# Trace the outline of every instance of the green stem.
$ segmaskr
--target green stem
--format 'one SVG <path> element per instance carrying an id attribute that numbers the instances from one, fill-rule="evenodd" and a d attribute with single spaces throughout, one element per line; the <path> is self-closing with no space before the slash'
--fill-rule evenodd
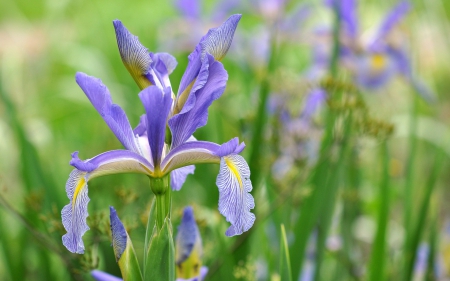
<path id="1" fill-rule="evenodd" d="M 156 203 L 156 224 L 159 230 L 163 228 L 165 217 L 170 219 L 171 213 L 171 195 L 170 180 L 170 176 L 168 175 L 161 178 L 150 178 L 150 186 L 152 191 L 155 195 Z"/>

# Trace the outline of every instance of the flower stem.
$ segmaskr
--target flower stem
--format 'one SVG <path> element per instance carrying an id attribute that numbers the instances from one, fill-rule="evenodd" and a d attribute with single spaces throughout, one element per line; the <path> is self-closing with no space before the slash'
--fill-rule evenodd
<path id="1" fill-rule="evenodd" d="M 170 176 L 168 175 L 161 178 L 150 178 L 150 186 L 152 191 L 155 195 L 156 203 L 156 224 L 159 231 L 163 227 L 164 221 L 166 217 L 170 219 L 171 211 L 171 195 L 170 180 Z"/>

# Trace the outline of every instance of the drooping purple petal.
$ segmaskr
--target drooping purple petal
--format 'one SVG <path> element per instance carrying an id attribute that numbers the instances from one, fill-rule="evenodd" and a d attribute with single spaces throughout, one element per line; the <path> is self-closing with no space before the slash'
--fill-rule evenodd
<path id="1" fill-rule="evenodd" d="M 115 209 L 111 206 L 110 207 L 110 224 L 112 236 L 112 243 L 117 263 L 125 250 L 127 245 L 127 233 L 124 226 L 123 225 L 119 218 Z"/>
<path id="2" fill-rule="evenodd" d="M 200 281 L 204 280 L 204 279 L 208 272 L 208 268 L 204 266 L 203 265 L 200 269 L 200 276 L 192 278 L 187 279 L 181 278 L 177 278 L 176 281 Z"/>
<path id="3" fill-rule="evenodd" d="M 201 1 L 199 0 L 177 0 L 175 4 L 176 7 L 184 17 L 190 19 L 194 20 L 198 20 L 200 18 L 201 14 Z"/>
<path id="4" fill-rule="evenodd" d="M 220 62 L 214 60 L 212 56 L 208 54 L 207 60 L 203 63 L 200 77 L 202 78 L 197 80 L 182 110 L 168 121 L 172 134 L 172 147 L 177 147 L 186 141 L 195 131 L 198 128 L 206 125 L 208 116 L 208 108 L 212 102 L 220 97 L 225 89 L 228 75 Z M 195 91 L 198 83 L 203 83 L 203 79 L 206 75 L 207 79 L 205 84 L 199 89 Z"/>
<path id="5" fill-rule="evenodd" d="M 91 273 L 92 277 L 97 281 L 122 281 L 123 279 L 117 277 L 102 271 L 98 270 L 95 270 L 91 271 Z"/>
<path id="6" fill-rule="evenodd" d="M 133 133 L 131 126 L 125 113 L 118 105 L 112 103 L 112 100 L 109 92 L 105 85 L 102 83 L 100 79 L 78 72 L 76 75 L 76 81 L 80 87 L 84 92 L 92 104 L 102 117 L 111 130 L 126 149 L 139 153 L 140 151 Z"/>
<path id="7" fill-rule="evenodd" d="M 220 27 L 211 29 L 208 32 L 201 40 L 192 53 L 188 56 L 189 62 L 187 68 L 183 76 L 178 90 L 175 113 L 178 113 L 182 108 L 193 86 L 195 81 L 199 75 L 203 63 L 206 59 L 206 54 L 209 54 L 213 56 L 215 60 L 221 60 L 226 54 L 232 42 L 235 30 L 242 15 L 231 15 Z"/>
<path id="8" fill-rule="evenodd" d="M 170 151 L 161 164 L 161 169 L 164 175 L 177 168 L 189 165 L 203 163 L 220 163 L 220 171 L 216 181 L 219 191 L 219 212 L 224 215 L 228 221 L 232 224 L 225 234 L 228 236 L 239 235 L 250 228 L 254 224 L 255 216 L 250 211 L 254 206 L 254 199 L 250 193 L 252 186 L 250 179 L 250 171 L 248 166 L 243 157 L 235 153 L 241 152 L 244 147 L 243 143 L 239 144 L 237 137 L 224 144 L 220 145 L 211 142 L 195 141 L 186 142 Z"/>
<path id="9" fill-rule="evenodd" d="M 96 177 L 110 174 L 125 173 L 139 173 L 152 175 L 153 167 L 141 156 L 128 150 L 116 150 L 103 153 L 91 159 L 84 161 L 79 159 L 77 153 L 73 154 L 71 165 L 77 168 L 72 171 L 66 184 L 66 193 L 71 202 L 63 208 L 61 213 L 63 225 L 67 232 L 62 238 L 63 244 L 70 252 L 82 254 L 85 251 L 82 237 L 89 228 L 86 223 L 86 219 L 88 215 L 87 206 L 89 201 L 87 184 L 89 180 Z"/>
<path id="10" fill-rule="evenodd" d="M 201 163 L 219 163 L 220 157 L 214 153 L 220 148 L 220 145 L 211 142 L 201 141 L 193 141 L 191 142 L 187 142 L 171 150 L 166 156 L 161 164 L 161 168 L 164 174 L 168 173 L 178 168 Z"/>
<path id="11" fill-rule="evenodd" d="M 420 78 L 416 77 L 413 73 L 410 60 L 408 55 L 405 49 L 388 47 L 386 49 L 387 54 L 391 57 L 396 67 L 398 73 L 404 76 L 404 77 L 412 86 L 421 97 L 426 101 L 430 103 L 436 102 L 436 95 L 422 82 Z"/>
<path id="12" fill-rule="evenodd" d="M 138 37 L 130 33 L 120 20 L 114 20 L 113 23 L 115 29 L 117 42 L 121 58 L 125 66 L 141 90 L 153 84 L 149 76 L 150 65 L 152 61 L 149 54 L 147 49 L 139 42 Z"/>
<path id="13" fill-rule="evenodd" d="M 184 262 L 190 256 L 193 251 L 197 251 L 196 253 L 200 258 L 202 255 L 202 250 L 201 239 L 199 231 L 194 217 L 193 208 L 189 206 L 184 208 L 182 219 L 180 224 L 178 227 L 178 232 L 176 238 L 176 264 L 178 265 Z"/>
<path id="14" fill-rule="evenodd" d="M 232 154 L 221 158 L 220 165 L 220 170 L 216 182 L 219 189 L 219 212 L 226 217 L 226 220 L 231 223 L 225 234 L 229 236 L 239 235 L 248 230 L 253 224 L 255 220 L 255 215 L 249 211 L 255 207 L 254 199 L 250 192 L 252 189 L 252 184 L 250 178 L 250 171 L 248 165 L 243 157 L 237 154 Z"/>
<path id="15" fill-rule="evenodd" d="M 156 86 L 150 86 L 140 92 L 139 96 L 145 108 L 147 120 L 147 131 L 148 139 L 155 169 L 159 166 L 164 145 L 166 122 L 172 104 L 171 89 L 165 87 L 164 92 Z"/>
<path id="16" fill-rule="evenodd" d="M 382 44 L 382 42 L 386 36 L 393 28 L 409 11 L 411 7 L 410 3 L 407 1 L 400 1 L 390 12 L 385 18 L 381 24 L 369 48 L 371 50 L 378 50 Z"/>
<path id="17" fill-rule="evenodd" d="M 177 191 L 180 190 L 186 180 L 187 176 L 190 174 L 194 174 L 195 168 L 196 167 L 193 165 L 187 166 L 176 169 L 169 173 L 171 178 L 170 182 L 172 189 Z"/>
<path id="18" fill-rule="evenodd" d="M 86 173 L 78 170 L 73 170 L 69 176 L 69 178 L 66 184 L 66 193 L 71 202 L 62 209 L 61 213 L 63 225 L 67 232 L 62 238 L 63 245 L 70 251 L 73 253 L 84 254 L 84 244 L 82 240 L 82 237 L 89 228 L 86 223 L 86 219 L 88 215 L 87 209 L 87 205 L 90 200 L 88 196 Z"/>
<path id="19" fill-rule="evenodd" d="M 164 174 L 165 174 L 178 168 L 190 165 L 204 163 L 220 163 L 220 157 L 230 154 L 241 152 L 244 146 L 243 142 L 240 144 L 236 137 L 228 142 L 221 145 L 215 143 L 203 141 L 189 141 L 171 150 L 164 159 L 161 165 L 161 168 Z"/>

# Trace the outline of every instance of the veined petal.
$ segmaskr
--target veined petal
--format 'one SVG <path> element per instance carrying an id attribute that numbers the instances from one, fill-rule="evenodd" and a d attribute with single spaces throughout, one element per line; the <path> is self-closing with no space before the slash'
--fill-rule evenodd
<path id="1" fill-rule="evenodd" d="M 253 224 L 255 220 L 255 215 L 249 211 L 255 207 L 254 200 L 250 192 L 252 189 L 252 184 L 250 178 L 250 171 L 248 165 L 243 157 L 237 154 L 232 154 L 221 158 L 220 163 L 220 170 L 216 182 L 219 189 L 219 212 L 226 217 L 227 221 L 231 223 L 231 225 L 226 232 L 227 237 L 241 234 L 249 229 Z"/>
<path id="2" fill-rule="evenodd" d="M 221 145 L 215 143 L 203 141 L 189 141 L 171 150 L 163 160 L 161 164 L 161 169 L 164 175 L 165 174 L 179 168 L 195 164 L 206 163 L 220 163 L 220 158 L 226 155 L 240 153 L 245 146 L 244 143 L 239 144 L 238 138 L 234 138 L 229 141 Z"/>
<path id="3" fill-rule="evenodd" d="M 161 161 L 161 157 L 164 145 L 166 122 L 172 104 L 171 89 L 165 87 L 164 92 L 156 86 L 150 86 L 139 93 L 139 96 L 143 104 L 146 111 L 147 123 L 146 121 L 148 140 L 155 168 L 158 168 Z"/>
<path id="4" fill-rule="evenodd" d="M 211 29 L 208 32 L 201 40 L 199 44 L 195 48 L 194 52 L 189 55 L 189 62 L 186 70 L 183 76 L 178 90 L 177 99 L 175 104 L 174 113 L 180 112 L 184 105 L 188 97 L 192 91 L 191 90 L 195 82 L 199 75 L 203 63 L 207 58 L 206 54 L 213 55 L 214 59 L 220 61 L 226 54 L 231 44 L 237 25 L 240 21 L 241 15 L 236 14 L 231 16 L 219 27 Z"/>
<path id="5" fill-rule="evenodd" d="M 63 245 L 70 251 L 74 253 L 83 254 L 84 252 L 84 245 L 81 237 L 82 237 L 89 228 L 86 223 L 86 219 L 88 215 L 87 209 L 87 205 L 90 200 L 88 196 L 86 173 L 78 170 L 73 170 L 70 175 L 66 185 L 66 192 L 71 202 L 62 209 L 61 213 L 63 225 L 67 232 L 62 238 Z"/>
<path id="6" fill-rule="evenodd" d="M 194 164 L 189 166 L 183 167 L 173 170 L 170 174 L 171 179 L 170 182 L 172 189 L 177 191 L 180 190 L 186 179 L 189 174 L 194 174 L 195 168 Z"/>
<path id="7" fill-rule="evenodd" d="M 115 29 L 117 42 L 121 58 L 125 66 L 135 81 L 138 85 L 140 89 L 144 89 L 152 84 L 148 77 L 150 68 L 150 65 L 152 61 L 149 54 L 148 49 L 146 48 L 139 42 L 138 37 L 130 33 L 120 20 L 114 20 L 113 23 Z"/>
<path id="8" fill-rule="evenodd" d="M 98 270 L 95 270 L 91 271 L 91 273 L 92 277 L 97 281 L 122 281 L 123 279 L 117 277 L 102 271 Z"/>
<path id="9" fill-rule="evenodd" d="M 228 78 L 228 75 L 223 66 L 220 62 L 214 60 L 212 56 L 208 54 L 200 72 L 202 79 L 198 79 L 194 85 L 195 91 L 192 90 L 182 110 L 171 118 L 168 123 L 172 133 L 172 147 L 175 148 L 183 143 L 191 137 L 196 129 L 205 125 L 206 125 L 208 117 L 208 109 L 212 102 L 220 97 L 225 89 Z M 202 83 L 206 76 L 206 80 L 202 87 L 197 87 L 197 83 Z"/>
<path id="10" fill-rule="evenodd" d="M 240 20 L 242 15 L 236 14 L 231 16 L 219 27 L 210 29 L 206 35 L 201 39 L 200 43 L 203 57 L 208 53 L 212 55 L 215 59 L 219 61 L 223 59 L 228 51 L 228 50 L 231 45 L 235 31 Z"/>
<path id="11" fill-rule="evenodd" d="M 114 250 L 115 256 L 117 261 L 121 258 L 122 254 L 125 250 L 127 245 L 127 241 L 128 237 L 125 228 L 119 218 L 115 209 L 111 206 L 110 207 L 110 224 L 112 236 L 112 245 Z"/>
<path id="12" fill-rule="evenodd" d="M 100 79 L 78 72 L 76 75 L 76 81 L 88 98 L 92 104 L 102 117 L 111 130 L 126 149 L 139 153 L 140 153 L 140 150 L 133 133 L 131 126 L 125 113 L 120 106 L 112 103 L 111 96 L 107 88 Z"/>
<path id="13" fill-rule="evenodd" d="M 139 155 L 130 151 L 122 150 L 116 150 L 103 153 L 89 160 L 83 161 L 78 158 L 77 151 L 73 155 L 70 164 L 76 167 L 71 173 L 66 184 L 66 193 L 71 202 L 63 208 L 61 213 L 63 225 L 67 232 L 62 238 L 63 244 L 69 251 L 80 254 L 84 253 L 84 246 L 82 237 L 89 228 L 86 223 L 86 219 L 88 215 L 87 206 L 89 201 L 88 192 L 88 181 L 93 178 L 104 175 L 120 173 L 141 173 L 151 175 L 153 171 L 153 167 L 146 159 Z"/>

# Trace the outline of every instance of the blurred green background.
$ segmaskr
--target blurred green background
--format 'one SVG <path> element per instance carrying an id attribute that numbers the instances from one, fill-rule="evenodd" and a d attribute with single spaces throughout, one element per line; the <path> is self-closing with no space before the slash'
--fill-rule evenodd
<path id="1" fill-rule="evenodd" d="M 187 57 L 201 37 L 210 28 L 219 25 L 230 13 L 243 13 L 235 41 L 223 63 L 230 76 L 224 95 L 210 107 L 208 124 L 195 133 L 197 139 L 223 143 L 236 136 L 248 145 L 243 153 L 252 171 L 257 220 L 250 235 L 228 238 L 224 234 L 228 224 L 217 210 L 218 192 L 215 181 L 219 166 L 199 165 L 180 191 L 173 195 L 174 233 L 184 206 L 193 205 L 202 236 L 204 251 L 203 263 L 210 268 L 207 280 L 287 280 L 280 267 L 283 263 L 280 224 L 285 224 L 291 260 L 293 280 L 298 280 L 299 257 L 303 257 L 303 272 L 316 270 L 316 280 L 448 280 L 450 276 L 450 224 L 449 191 L 450 99 L 448 93 L 450 86 L 450 1 L 413 1 L 411 11 L 399 25 L 399 29 L 405 36 L 414 71 L 436 94 L 438 102 L 429 104 L 422 100 L 404 79 L 397 78 L 377 92 L 341 89 L 339 83 L 352 86 L 349 72 L 339 71 L 326 90 L 336 93 L 315 117 L 315 124 L 323 133 L 317 139 L 317 146 L 322 147 L 318 162 L 296 161 L 280 178 L 273 167 L 282 153 L 284 132 L 277 114 L 271 114 L 266 109 L 277 95 L 289 101 L 285 107 L 292 116 L 298 116 L 306 95 L 312 87 L 303 76 L 311 64 L 315 29 L 333 24 L 333 12 L 320 1 L 287 2 L 285 14 L 289 14 L 301 3 L 309 8 L 308 16 L 300 20 L 291 38 L 278 37 L 278 42 L 269 36 L 267 59 L 257 58 L 258 32 L 275 30 L 270 8 L 243 2 L 228 10 L 228 14 L 212 16 L 222 7 L 213 1 L 204 2 L 199 20 L 186 19 L 172 1 L 55 1 L 1 0 L 0 8 L 0 280 L 92 280 L 88 272 L 96 268 L 120 276 L 110 243 L 108 206 L 114 206 L 129 232 L 138 253 L 142 253 L 146 219 L 152 196 L 146 176 L 132 174 L 108 176 L 95 179 L 89 183 L 89 230 L 84 237 L 87 252 L 83 255 L 72 254 L 62 246 L 61 237 L 65 232 L 60 220 L 60 210 L 69 202 L 65 192 L 65 183 L 72 168 L 68 164 L 71 152 L 80 151 L 81 160 L 121 146 L 75 82 L 75 72 L 80 71 L 99 78 L 107 85 L 115 102 L 124 108 L 133 127 L 144 110 L 137 96 L 139 90 L 123 65 L 118 52 L 112 21 L 119 18 L 152 52 L 169 52 L 177 58 L 178 66 L 171 76 L 172 85 L 176 90 L 187 63 Z M 361 38 L 365 39 L 395 3 L 375 1 L 358 1 L 358 14 Z M 353 107 L 345 103 L 346 95 L 355 98 L 359 106 Z M 384 125 L 394 128 L 392 134 L 383 135 Z M 368 129 L 356 121 L 359 115 Z M 278 11 L 278 17 L 283 18 L 284 12 Z"/>

